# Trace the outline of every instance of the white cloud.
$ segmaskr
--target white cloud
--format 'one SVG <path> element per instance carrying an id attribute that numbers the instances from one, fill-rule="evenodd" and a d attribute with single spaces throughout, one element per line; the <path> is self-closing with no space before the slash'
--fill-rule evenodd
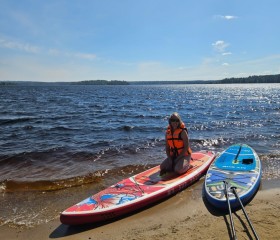
<path id="1" fill-rule="evenodd" d="M 230 45 L 222 40 L 219 40 L 214 43 L 212 43 L 212 45 L 216 51 L 221 52 L 225 52 L 225 49 Z"/>
<path id="2" fill-rule="evenodd" d="M 232 16 L 228 15 L 227 16 L 223 16 L 224 19 L 229 20 L 235 19 L 239 17 L 235 16 Z"/>
<path id="3" fill-rule="evenodd" d="M 222 66 L 229 66 L 229 63 L 223 63 Z"/>
<path id="4" fill-rule="evenodd" d="M 223 56 L 232 55 L 232 53 L 230 52 L 226 52 L 222 53 Z"/>
<path id="5" fill-rule="evenodd" d="M 73 53 L 72 55 L 78 58 L 89 60 L 91 60 L 96 59 L 96 55 L 95 54 L 81 53 Z"/>
<path id="6" fill-rule="evenodd" d="M 215 15 L 214 18 L 216 18 L 226 20 L 231 20 L 239 18 L 237 16 L 229 15 Z"/>
<path id="7" fill-rule="evenodd" d="M 48 55 L 58 57 L 72 57 L 82 59 L 91 60 L 96 59 L 97 56 L 94 54 L 78 52 L 64 52 L 57 49 L 50 49 L 47 51 Z"/>
<path id="8" fill-rule="evenodd" d="M 23 43 L 15 41 L 8 40 L 1 38 L 0 39 L 0 47 L 8 49 L 24 51 L 24 52 L 33 53 L 39 53 L 41 50 L 41 48 L 37 46 L 32 45 L 25 43 Z"/>
<path id="9" fill-rule="evenodd" d="M 59 57 L 72 57 L 81 59 L 92 60 L 96 59 L 96 54 L 87 53 L 77 52 L 64 52 L 57 49 L 50 49 L 47 51 L 48 55 Z"/>
<path id="10" fill-rule="evenodd" d="M 46 54 L 51 56 L 62 57 L 72 57 L 80 59 L 93 60 L 97 58 L 96 54 L 89 53 L 75 52 L 67 52 L 52 48 L 47 50 L 37 46 L 29 44 L 30 43 L 23 43 L 19 41 L 10 40 L 3 38 L 0 37 L 0 48 L 10 49 L 12 50 L 35 54 Z"/>

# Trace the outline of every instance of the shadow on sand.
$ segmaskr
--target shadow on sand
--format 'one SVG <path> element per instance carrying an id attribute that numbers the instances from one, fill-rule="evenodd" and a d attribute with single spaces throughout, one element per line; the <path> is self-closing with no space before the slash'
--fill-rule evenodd
<path id="1" fill-rule="evenodd" d="M 230 221 L 229 210 L 222 210 L 217 208 L 210 204 L 205 195 L 205 189 L 203 186 L 202 194 L 202 198 L 205 205 L 205 206 L 210 213 L 215 216 L 223 216 L 224 220 L 225 221 L 228 233 L 231 240 L 235 240 L 234 239 L 232 232 Z M 253 234 L 254 233 L 251 233 L 248 227 L 248 224 L 245 223 L 243 219 L 240 215 L 238 211 L 242 209 L 242 208 L 240 205 L 239 207 L 233 208 L 231 209 L 233 216 L 239 220 L 244 229 L 243 230 L 247 235 L 249 240 L 254 239 Z M 256 192 L 252 197 L 246 204 L 246 205 L 250 203 L 253 199 L 257 193 L 259 191 L 256 191 Z M 261 189 L 261 185 L 260 185 L 258 190 Z"/>

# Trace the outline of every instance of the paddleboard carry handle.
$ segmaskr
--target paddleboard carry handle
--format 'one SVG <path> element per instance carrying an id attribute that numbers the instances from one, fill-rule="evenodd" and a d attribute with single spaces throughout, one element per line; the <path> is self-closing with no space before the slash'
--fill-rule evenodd
<path id="1" fill-rule="evenodd" d="M 224 183 L 225 194 L 226 196 L 228 207 L 230 218 L 231 228 L 232 232 L 232 236 L 234 240 L 237 240 L 236 233 L 233 220 L 231 209 L 229 198 L 228 189 L 227 182 L 225 181 L 223 181 Z"/>
<path id="2" fill-rule="evenodd" d="M 238 200 L 242 209 L 243 212 L 247 220 L 254 235 L 257 240 L 259 240 L 259 238 L 249 218 L 247 214 L 240 198 L 237 192 L 236 191 L 236 187 L 231 187 L 231 189 L 234 194 Z"/>

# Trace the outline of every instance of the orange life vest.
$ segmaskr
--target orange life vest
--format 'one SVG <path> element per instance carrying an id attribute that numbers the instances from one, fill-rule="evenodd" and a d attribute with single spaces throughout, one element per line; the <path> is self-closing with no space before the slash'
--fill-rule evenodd
<path id="1" fill-rule="evenodd" d="M 169 146 L 170 156 L 179 156 L 182 151 L 184 147 L 184 142 L 181 136 L 182 131 L 186 130 L 188 132 L 186 127 L 184 123 L 182 123 L 179 128 L 178 128 L 172 133 L 170 125 L 168 125 L 168 127 L 166 131 L 166 136 L 167 142 Z M 186 156 L 192 153 L 192 151 L 190 147 L 189 146 L 187 153 L 186 151 Z"/>

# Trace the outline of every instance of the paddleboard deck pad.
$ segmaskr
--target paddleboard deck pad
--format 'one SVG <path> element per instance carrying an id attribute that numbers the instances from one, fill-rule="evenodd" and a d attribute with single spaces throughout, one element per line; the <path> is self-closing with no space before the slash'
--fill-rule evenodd
<path id="1" fill-rule="evenodd" d="M 226 189 L 229 195 L 230 206 L 233 208 L 241 208 L 240 204 L 234 193 L 232 188 L 234 188 L 241 200 L 243 205 L 249 202 L 257 192 L 260 185 L 261 177 L 261 163 L 259 158 L 255 151 L 249 146 L 245 144 L 236 144 L 231 146 L 217 156 L 209 168 L 206 175 L 204 187 L 206 199 L 215 207 L 221 209 L 228 209 L 226 194 Z M 227 189 L 224 188 L 227 184 Z"/>
<path id="2" fill-rule="evenodd" d="M 63 224 L 71 225 L 75 225 L 98 222 L 112 219 L 134 211 L 173 195 L 187 187 L 204 175 L 215 158 L 214 152 L 208 151 L 201 151 L 192 153 L 191 167 L 186 173 L 179 176 L 171 173 L 160 176 L 160 170 L 159 166 L 154 167 L 145 171 L 123 180 L 99 192 L 79 203 L 72 206 L 61 213 L 60 219 Z"/>

